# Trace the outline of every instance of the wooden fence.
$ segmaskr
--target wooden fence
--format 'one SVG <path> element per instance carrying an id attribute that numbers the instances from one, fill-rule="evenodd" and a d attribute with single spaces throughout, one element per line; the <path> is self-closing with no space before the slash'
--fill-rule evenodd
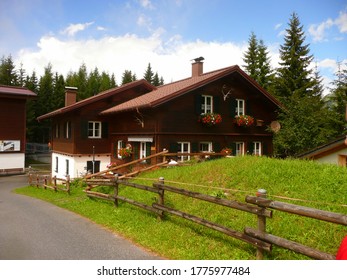
<path id="1" fill-rule="evenodd" d="M 87 179 L 87 184 L 91 186 L 103 185 L 114 186 L 114 194 L 107 194 L 93 191 L 86 189 L 85 191 L 88 196 L 112 201 L 117 208 L 119 200 L 152 212 L 156 214 L 159 219 L 163 219 L 164 213 L 174 215 L 223 233 L 234 238 L 241 240 L 250 244 L 257 248 L 257 259 L 263 259 L 263 255 L 264 251 L 270 252 L 273 245 L 279 246 L 307 256 L 315 259 L 334 260 L 335 256 L 304 245 L 299 243 L 266 233 L 266 218 L 272 218 L 272 211 L 276 210 L 333 223 L 347 226 L 347 215 L 330 212 L 266 199 L 263 193 L 259 192 L 256 196 L 246 196 L 246 203 L 216 197 L 167 185 L 164 182 L 164 178 L 159 178 L 159 182 L 155 183 L 150 187 L 122 180 L 116 177 L 109 179 Z M 164 197 L 166 192 L 176 193 L 181 195 L 249 213 L 257 216 L 258 222 L 258 228 L 256 229 L 245 227 L 243 232 L 239 232 L 235 230 L 188 213 L 166 206 Z M 157 202 L 150 205 L 119 195 L 119 185 L 130 187 L 158 194 Z"/>
<path id="2" fill-rule="evenodd" d="M 37 188 L 41 187 L 45 189 L 51 189 L 55 191 L 55 192 L 60 191 L 64 191 L 70 194 L 70 176 L 67 176 L 66 179 L 61 178 L 57 178 L 56 176 L 52 177 L 49 175 L 44 175 L 36 173 L 29 173 L 28 177 L 28 181 L 29 185 L 34 186 L 38 187 Z"/>

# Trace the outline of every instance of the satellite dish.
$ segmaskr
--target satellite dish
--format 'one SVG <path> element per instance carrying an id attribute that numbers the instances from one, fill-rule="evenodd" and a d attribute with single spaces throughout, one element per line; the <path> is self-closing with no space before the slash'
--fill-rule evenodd
<path id="1" fill-rule="evenodd" d="M 279 122 L 277 121 L 272 121 L 270 125 L 271 130 L 276 133 L 281 129 L 281 126 Z"/>

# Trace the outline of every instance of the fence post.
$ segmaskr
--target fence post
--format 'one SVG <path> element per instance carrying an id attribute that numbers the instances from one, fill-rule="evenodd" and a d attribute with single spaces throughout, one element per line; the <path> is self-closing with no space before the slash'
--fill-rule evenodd
<path id="1" fill-rule="evenodd" d="M 57 191 L 57 179 L 56 174 L 53 178 L 53 183 L 54 191 Z"/>
<path id="2" fill-rule="evenodd" d="M 258 215 L 258 228 L 259 232 L 265 233 L 266 231 L 266 217 L 261 215 Z M 258 189 L 256 196 L 259 197 L 266 198 L 267 196 L 267 191 L 264 189 Z M 257 260 L 262 260 L 264 256 L 264 252 L 263 249 L 257 248 Z M 266 207 L 261 207 L 263 211 L 264 209 L 265 211 Z"/>
<path id="3" fill-rule="evenodd" d="M 48 184 L 47 179 L 47 175 L 45 175 L 44 178 L 44 186 L 43 186 L 46 191 L 47 188 L 47 182 Z"/>
<path id="4" fill-rule="evenodd" d="M 70 194 L 70 175 L 67 175 L 66 178 L 66 185 L 67 193 Z"/>
<path id="5" fill-rule="evenodd" d="M 39 181 L 40 179 L 38 174 L 36 174 L 36 187 L 39 188 Z"/>
<path id="6" fill-rule="evenodd" d="M 117 207 L 118 207 L 118 193 L 119 189 L 118 184 L 118 174 L 115 174 L 114 178 L 112 179 L 114 182 L 113 181 L 114 185 L 114 206 Z"/>
<path id="7" fill-rule="evenodd" d="M 158 189 L 159 193 L 158 191 L 159 198 L 158 199 L 158 204 L 164 206 L 164 190 L 159 187 Z M 158 217 L 159 220 L 162 220 L 164 216 L 164 212 L 162 211 L 160 211 Z M 160 185 L 164 185 L 165 181 L 164 182 L 164 177 L 160 177 L 159 179 L 159 183 Z"/>

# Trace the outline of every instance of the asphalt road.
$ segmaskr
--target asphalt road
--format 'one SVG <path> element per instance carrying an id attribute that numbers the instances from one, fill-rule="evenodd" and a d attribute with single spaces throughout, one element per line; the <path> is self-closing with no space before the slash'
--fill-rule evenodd
<path id="1" fill-rule="evenodd" d="M 159 259 L 161 258 L 144 250 L 136 246 L 127 240 L 78 215 L 45 202 L 37 199 L 13 193 L 12 189 L 27 185 L 27 176 L 18 176 L 0 177 L 0 260 L 118 260 L 142 260 Z"/>

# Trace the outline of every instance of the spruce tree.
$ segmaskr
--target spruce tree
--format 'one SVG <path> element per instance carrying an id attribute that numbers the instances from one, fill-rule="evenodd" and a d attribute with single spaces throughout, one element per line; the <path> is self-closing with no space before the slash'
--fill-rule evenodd
<path id="1" fill-rule="evenodd" d="M 274 144 L 277 154 L 283 156 L 293 156 L 299 154 L 315 147 L 327 141 L 333 133 L 327 121 L 329 115 L 322 99 L 322 91 L 321 80 L 317 71 L 315 74 L 309 67 L 314 57 L 310 54 L 309 45 L 304 44 L 305 38 L 302 26 L 296 13 L 293 13 L 289 23 L 289 27 L 286 31 L 287 33 L 284 40 L 284 44 L 280 46 L 280 66 L 277 70 L 276 87 L 276 94 L 284 106 L 279 113 L 279 120 L 281 124 L 281 130 L 274 136 Z"/>
<path id="2" fill-rule="evenodd" d="M 154 76 L 154 74 L 151 67 L 150 63 L 148 63 L 148 65 L 143 77 L 143 78 L 151 84 L 153 84 Z"/>
<path id="3" fill-rule="evenodd" d="M 123 85 L 130 82 L 134 81 L 134 77 L 136 81 L 136 78 L 135 73 L 133 76 L 132 71 L 128 70 L 125 70 L 123 73 L 122 78 L 122 82 L 121 84 Z"/>
<path id="4" fill-rule="evenodd" d="M 258 41 L 256 35 L 252 32 L 248 41 L 249 45 L 247 50 L 244 54 L 243 60 L 246 64 L 242 66 L 244 67 L 247 74 L 255 80 L 257 80 L 258 74 Z"/>

